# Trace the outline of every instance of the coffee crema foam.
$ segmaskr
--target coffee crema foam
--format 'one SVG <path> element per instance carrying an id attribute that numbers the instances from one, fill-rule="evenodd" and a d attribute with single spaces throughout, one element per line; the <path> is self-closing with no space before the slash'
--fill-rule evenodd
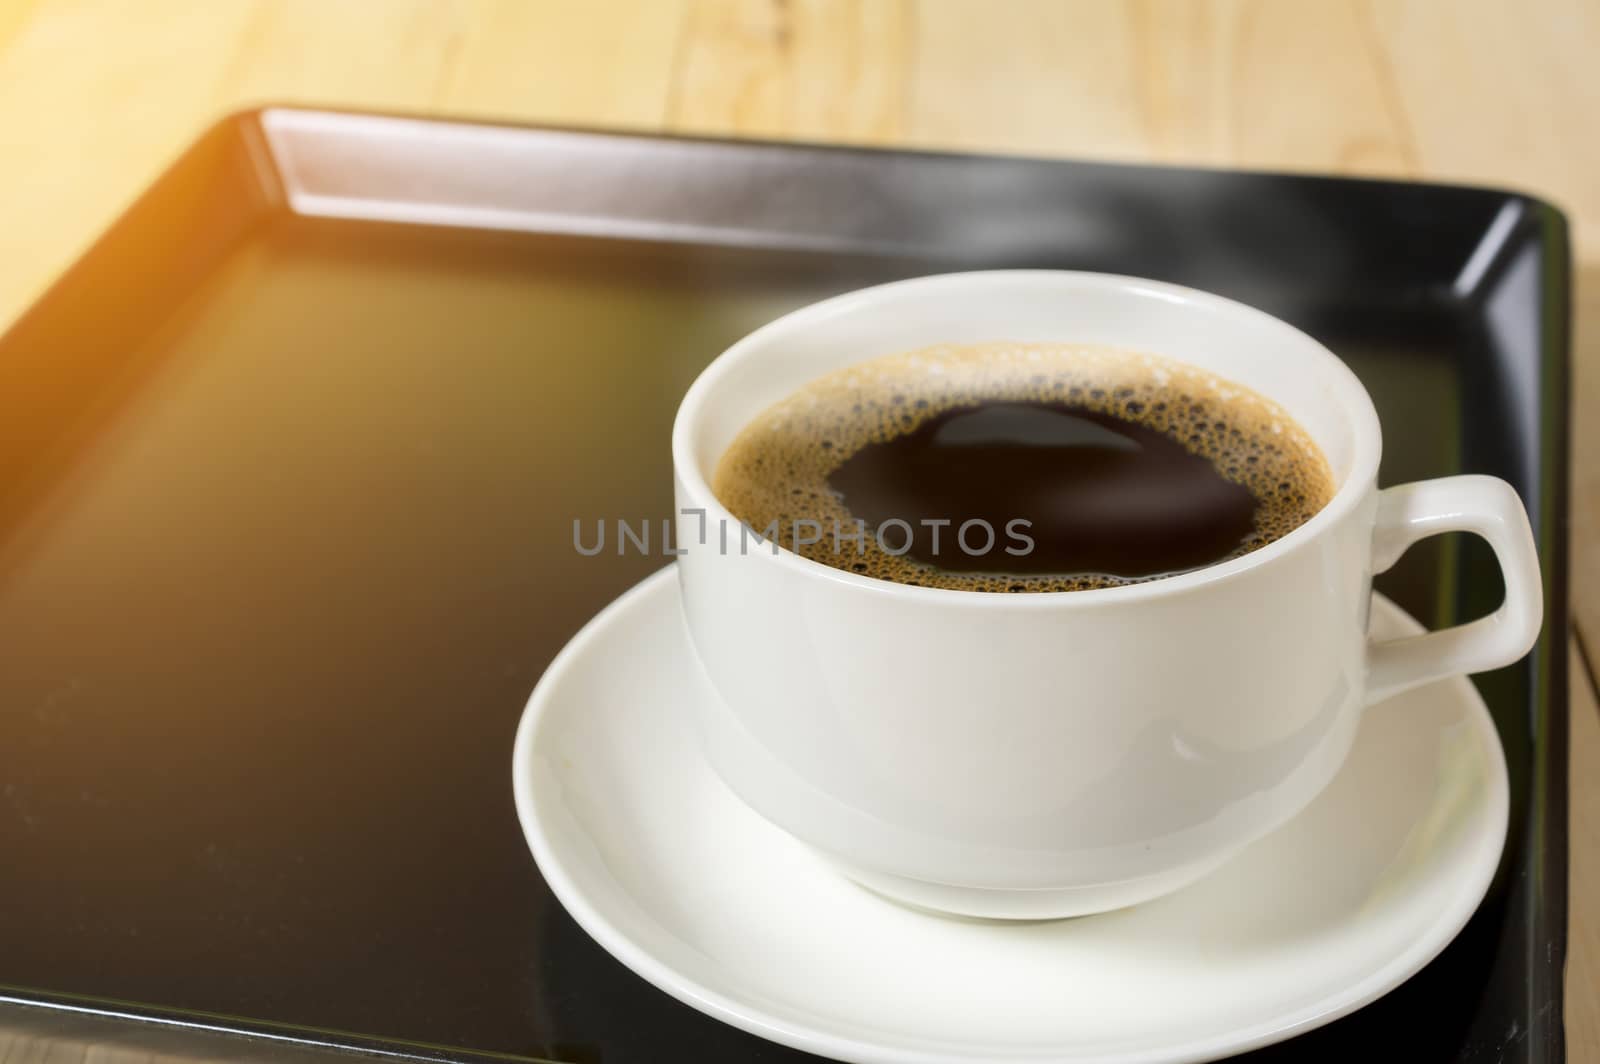
<path id="1" fill-rule="evenodd" d="M 836 549 L 832 529 L 855 530 L 856 520 L 828 478 L 861 449 L 907 435 L 927 421 L 954 410 L 999 402 L 1049 403 L 1108 415 L 1167 435 L 1191 453 L 1206 459 L 1220 476 L 1247 489 L 1256 501 L 1253 529 L 1223 561 L 1249 553 L 1287 534 L 1315 515 L 1335 494 L 1334 476 L 1318 445 L 1278 404 L 1248 388 L 1161 356 L 1095 345 L 1048 343 L 990 343 L 938 346 L 878 358 L 828 373 L 765 410 L 743 429 L 718 462 L 713 479 L 714 495 L 736 518 L 758 532 L 778 523 L 781 544 L 812 560 L 842 570 L 906 585 L 989 592 L 1048 592 L 1086 590 L 1140 583 L 1173 573 L 1132 576 L 1101 572 L 1039 573 L 962 572 L 884 551 L 869 528 L 860 546 L 847 538 Z M 820 542 L 796 545 L 789 531 L 797 521 L 818 522 L 824 530 Z"/>

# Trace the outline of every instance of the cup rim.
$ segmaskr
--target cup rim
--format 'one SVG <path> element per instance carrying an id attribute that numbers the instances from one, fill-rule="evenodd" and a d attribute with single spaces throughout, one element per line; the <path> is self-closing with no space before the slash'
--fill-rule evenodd
<path id="1" fill-rule="evenodd" d="M 751 359 L 774 340 L 825 318 L 852 312 L 905 288 L 959 288 L 1052 281 L 1066 290 L 1110 287 L 1136 291 L 1140 295 L 1230 314 L 1292 335 L 1308 346 L 1312 356 L 1325 362 L 1335 400 L 1353 422 L 1354 450 L 1349 471 L 1331 499 L 1308 521 L 1276 540 L 1245 555 L 1178 574 L 1107 588 L 1026 593 L 913 586 L 842 570 L 805 557 L 772 540 L 777 552 L 755 551 L 750 556 L 866 593 L 884 594 L 946 604 L 1054 609 L 1135 601 L 1178 594 L 1235 578 L 1301 548 L 1341 521 L 1375 484 L 1381 449 L 1381 427 L 1369 394 L 1346 364 L 1315 338 L 1265 311 L 1223 296 L 1176 284 L 1125 275 L 1073 270 L 1019 269 L 954 272 L 926 275 L 853 290 L 793 310 L 755 329 L 723 351 L 696 378 L 681 401 L 673 425 L 671 447 L 675 476 L 695 507 L 704 507 L 706 523 L 741 523 L 717 499 L 695 455 L 694 436 L 709 396 L 732 368 Z M 1159 351 L 1162 356 L 1182 362 L 1182 357 Z"/>

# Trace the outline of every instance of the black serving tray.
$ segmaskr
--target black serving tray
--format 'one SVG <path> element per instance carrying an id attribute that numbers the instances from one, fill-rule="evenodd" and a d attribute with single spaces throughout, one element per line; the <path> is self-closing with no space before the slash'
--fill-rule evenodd
<path id="1" fill-rule="evenodd" d="M 1569 261 L 1565 221 L 1553 207 L 1515 192 L 1412 184 L 543 130 L 271 108 L 230 118 L 208 132 L 0 342 L 0 1023 L 32 1037 L 139 1045 L 211 1058 L 290 1059 L 341 1050 L 428 1060 L 533 1059 L 607 1063 L 801 1060 L 675 1003 L 622 968 L 578 930 L 549 895 L 517 829 L 507 769 L 514 726 L 539 673 L 569 634 L 663 559 L 579 557 L 571 545 L 574 518 L 659 518 L 671 512 L 667 429 L 693 375 L 735 337 L 791 307 L 849 288 L 917 274 L 987 267 L 1063 267 L 1145 275 L 1251 302 L 1308 330 L 1349 361 L 1374 394 L 1387 437 L 1384 483 L 1474 470 L 1508 478 L 1526 501 L 1543 557 L 1547 610 L 1543 639 L 1520 665 L 1477 678 L 1507 748 L 1515 804 L 1502 871 L 1481 911 L 1438 961 L 1380 1002 L 1255 1060 L 1561 1061 L 1567 843 L 1567 410 Z M 1478 542 L 1452 536 L 1414 549 L 1378 586 L 1434 626 L 1488 611 L 1502 593 L 1494 561 Z"/>

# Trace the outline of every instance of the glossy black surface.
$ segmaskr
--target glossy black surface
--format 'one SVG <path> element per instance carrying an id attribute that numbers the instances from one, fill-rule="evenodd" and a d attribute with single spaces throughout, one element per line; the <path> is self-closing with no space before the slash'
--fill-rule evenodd
<path id="1" fill-rule="evenodd" d="M 1568 263 L 1564 221 L 1549 206 L 1504 192 L 1385 183 L 594 135 L 276 112 L 232 119 L 209 134 L 0 344 L 0 855 L 0 1023 L 224 1056 L 276 1053 L 260 1041 L 183 1034 L 185 1025 L 436 1060 L 496 1053 L 584 1062 L 801 1060 L 680 1006 L 624 970 L 574 926 L 544 888 L 514 821 L 507 770 L 512 729 L 539 671 L 586 618 L 663 559 L 575 555 L 573 518 L 659 518 L 671 512 L 667 432 L 681 390 L 726 343 L 786 309 L 847 288 L 933 271 L 1017 265 L 1109 270 L 1187 283 L 1250 302 L 1309 330 L 1349 361 L 1372 391 L 1386 432 L 1383 484 L 1465 470 L 1506 476 L 1527 501 L 1545 563 L 1546 633 L 1528 661 L 1479 678 L 1510 758 L 1514 803 L 1507 855 L 1490 898 L 1462 936 L 1421 975 L 1357 1015 L 1260 1055 L 1265 1060 L 1559 1061 L 1566 906 L 1566 399 Z M 1378 585 L 1425 623 L 1446 623 L 1492 609 L 1501 591 L 1487 548 L 1454 536 L 1415 548 Z"/>

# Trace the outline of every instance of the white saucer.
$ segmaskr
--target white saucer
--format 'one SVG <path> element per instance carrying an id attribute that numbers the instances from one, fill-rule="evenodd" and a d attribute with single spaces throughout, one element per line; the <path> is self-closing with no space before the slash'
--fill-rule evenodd
<path id="1" fill-rule="evenodd" d="M 1048 923 L 995 923 L 934 916 L 901 908 L 845 880 L 807 849 L 742 805 L 703 762 L 691 731 L 690 699 L 707 697 L 683 634 L 676 572 L 669 568 L 638 585 L 593 619 L 553 661 L 531 698 L 515 739 L 513 778 L 518 813 L 540 870 L 570 914 L 608 951 L 655 986 L 708 1014 L 773 1041 L 848 1061 L 903 1064 L 985 1061 L 1202 1061 L 1260 1046 L 1327 1023 L 1396 987 L 1442 950 L 1479 904 L 1497 866 L 1507 826 L 1508 792 L 1502 750 L 1485 707 L 1469 682 L 1460 678 L 1413 691 L 1369 711 L 1348 761 L 1330 788 L 1298 817 L 1201 881 L 1176 894 L 1116 913 Z M 1372 625 L 1390 635 L 1418 628 L 1388 600 L 1374 598 Z"/>

